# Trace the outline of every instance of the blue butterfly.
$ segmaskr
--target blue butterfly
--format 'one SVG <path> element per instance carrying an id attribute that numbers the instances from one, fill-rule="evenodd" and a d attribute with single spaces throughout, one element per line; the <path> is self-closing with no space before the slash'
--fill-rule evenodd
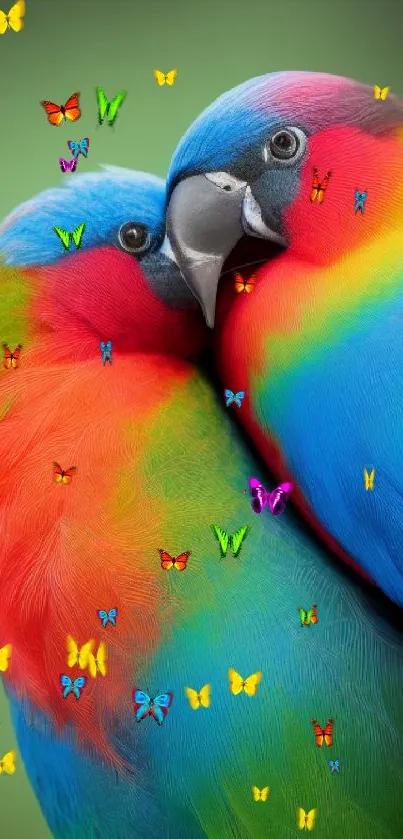
<path id="1" fill-rule="evenodd" d="M 240 409 L 241 407 L 242 401 L 245 395 L 245 391 L 240 391 L 234 394 L 234 392 L 228 389 L 225 389 L 224 394 L 226 401 L 226 407 L 228 407 L 234 402 Z"/>
<path id="2" fill-rule="evenodd" d="M 109 621 L 113 626 L 116 626 L 116 619 L 118 612 L 118 608 L 112 608 L 108 613 L 104 610 L 98 610 L 98 615 L 102 622 L 103 627 L 106 627 Z"/>
<path id="3" fill-rule="evenodd" d="M 335 773 L 335 772 L 339 773 L 340 771 L 340 761 L 338 760 L 332 761 L 334 760 L 329 760 L 329 764 L 331 771 L 331 773 Z"/>
<path id="4" fill-rule="evenodd" d="M 173 697 L 173 693 L 169 692 L 157 695 L 153 700 L 149 695 L 143 691 L 138 689 L 134 689 L 133 694 L 133 701 L 136 721 L 139 722 L 150 714 L 154 718 L 158 725 L 162 725 L 172 703 Z"/>
<path id="5" fill-rule="evenodd" d="M 86 683 L 86 678 L 82 676 L 77 678 L 73 681 L 69 676 L 65 675 L 61 675 L 60 678 L 61 686 L 64 688 L 63 693 L 63 698 L 66 698 L 70 692 L 74 693 L 76 700 L 80 699 L 81 691 L 84 687 Z"/>
<path id="6" fill-rule="evenodd" d="M 365 202 L 367 197 L 367 193 L 366 191 L 362 192 L 356 189 L 355 192 L 355 207 L 354 212 L 356 213 L 359 211 L 364 212 L 365 206 Z"/>
<path id="7" fill-rule="evenodd" d="M 101 341 L 100 344 L 100 349 L 102 353 L 102 362 L 104 366 L 107 360 L 110 364 L 112 364 L 112 343 L 109 339 L 106 343 Z"/>
<path id="8" fill-rule="evenodd" d="M 78 142 L 74 141 L 67 141 L 67 144 L 74 158 L 77 158 L 80 153 L 86 158 L 88 154 L 88 150 L 90 142 L 89 138 L 84 138 Z"/>

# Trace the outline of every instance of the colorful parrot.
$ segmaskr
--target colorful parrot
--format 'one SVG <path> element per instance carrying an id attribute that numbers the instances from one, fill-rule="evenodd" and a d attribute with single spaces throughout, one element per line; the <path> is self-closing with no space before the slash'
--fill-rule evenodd
<path id="1" fill-rule="evenodd" d="M 246 448 L 223 403 L 192 361 L 206 343 L 206 333 L 168 255 L 168 244 L 158 245 L 164 209 L 158 184 L 142 191 L 143 175 L 106 173 L 42 195 L 10 219 L 0 239 L 9 267 L 1 269 L 1 333 L 13 346 L 22 343 L 19 367 L 2 371 L 0 382 L 2 429 L 0 448 L 0 646 L 12 644 L 12 656 L 4 676 L 21 757 L 55 839 L 163 839 L 168 836 L 196 839 L 263 839 L 269 834 L 281 836 L 297 828 L 297 808 L 317 808 L 317 822 L 331 839 L 346 834 L 362 839 L 388 839 L 399 834 L 403 813 L 395 792 L 401 771 L 403 642 L 371 591 L 356 586 L 303 531 L 289 509 L 280 518 L 254 514 L 244 490 L 251 474 L 269 480 Z M 60 208 L 59 222 L 67 232 L 88 220 L 81 252 L 47 254 L 48 268 L 38 265 L 57 213 Z M 311 719 L 324 724 L 334 717 L 334 743 L 344 768 L 343 783 L 336 788 L 328 767 L 328 745 L 317 748 Z M 165 696 L 167 714 L 161 726 L 149 715 L 137 723 L 132 692 Z M 128 239 L 137 241 L 140 223 L 148 228 L 150 251 L 131 256 L 114 245 L 127 218 L 135 228 Z M 238 556 L 232 537 L 226 555 L 212 531 L 212 525 L 232 536 L 249 526 Z M 199 691 L 211 683 L 211 706 L 192 709 L 185 688 Z M 162 568 L 160 549 L 174 556 L 191 551 L 184 571 Z M 113 340 L 114 364 L 104 366 L 99 355 L 99 338 Z M 53 481 L 52 462 L 77 469 L 67 483 Z M 317 603 L 317 624 L 301 629 L 299 611 Z M 177 310 L 167 307 L 170 277 L 183 306 Z M 251 791 L 254 786 L 271 788 L 268 802 L 256 804 Z M 114 223 L 96 245 L 92 230 L 101 231 L 107 215 Z M 146 216 L 144 191 L 156 213 Z"/>
<path id="2" fill-rule="evenodd" d="M 294 501 L 331 548 L 363 570 L 390 598 L 403 605 L 403 427 L 401 405 L 403 399 L 399 370 L 403 370 L 403 340 L 401 336 L 403 249 L 403 102 L 392 95 L 384 102 L 375 101 L 372 88 L 346 79 L 323 74 L 286 72 L 256 78 L 222 96 L 198 118 L 180 144 L 170 167 L 167 208 L 169 241 L 183 275 L 201 303 L 209 326 L 213 326 L 217 285 L 224 260 L 244 232 L 267 239 L 274 254 L 256 273 L 253 294 L 237 294 L 227 285 L 223 293 L 217 331 L 217 363 L 224 385 L 247 393 L 239 417 L 270 468 L 281 478 L 295 483 Z M 366 194 L 365 214 L 354 212 L 357 186 Z M 375 468 L 374 492 L 365 491 L 363 470 Z M 193 199 L 197 191 L 205 213 Z"/>

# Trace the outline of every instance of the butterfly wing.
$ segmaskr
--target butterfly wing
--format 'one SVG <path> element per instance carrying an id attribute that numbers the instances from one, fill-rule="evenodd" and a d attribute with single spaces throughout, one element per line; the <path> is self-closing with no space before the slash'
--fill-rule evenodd
<path id="1" fill-rule="evenodd" d="M 117 608 L 113 608 L 108 612 L 109 622 L 114 626 L 116 626 L 116 619 L 118 614 L 118 610 Z"/>
<path id="2" fill-rule="evenodd" d="M 262 672 L 258 672 L 251 675 L 244 680 L 244 685 L 243 689 L 248 696 L 254 696 L 257 692 L 257 688 L 261 680 L 262 676 Z"/>
<path id="3" fill-rule="evenodd" d="M 264 487 L 257 478 L 251 477 L 249 480 L 249 490 L 251 498 L 251 506 L 254 512 L 258 514 L 261 514 L 263 510 L 267 505 L 268 501 L 268 494 Z"/>
<path id="4" fill-rule="evenodd" d="M 69 169 L 68 161 L 62 158 L 59 158 L 59 163 L 61 171 L 64 173 Z"/>
<path id="5" fill-rule="evenodd" d="M 11 657 L 12 649 L 12 644 L 5 644 L 0 650 L 0 672 L 6 672 L 8 668 Z"/>
<path id="6" fill-rule="evenodd" d="M 318 622 L 317 613 L 317 606 L 315 605 L 313 605 L 311 610 L 309 613 L 310 617 L 310 621 L 312 624 L 316 624 Z"/>
<path id="7" fill-rule="evenodd" d="M 177 76 L 178 72 L 176 68 L 171 70 L 166 74 L 165 79 L 167 85 L 171 86 L 175 83 Z"/>
<path id="8" fill-rule="evenodd" d="M 9 347 L 6 343 L 3 343 L 4 357 L 4 367 L 9 370 L 12 364 L 12 355 L 11 351 Z"/>
<path id="9" fill-rule="evenodd" d="M 66 698 L 70 692 L 73 688 L 73 683 L 72 679 L 68 676 L 64 674 L 60 676 L 60 682 L 62 687 L 64 688 L 63 693 L 63 698 Z"/>
<path id="10" fill-rule="evenodd" d="M 71 95 L 67 101 L 64 107 L 64 111 L 66 120 L 73 121 L 78 120 L 81 116 L 81 110 L 79 105 L 79 101 L 80 93 L 76 92 Z"/>
<path id="11" fill-rule="evenodd" d="M 260 789 L 255 786 L 252 786 L 252 793 L 254 801 L 259 801 L 261 797 L 261 793 Z"/>
<path id="12" fill-rule="evenodd" d="M 322 747 L 324 740 L 324 738 L 325 732 L 317 722 L 316 720 L 312 720 L 311 722 L 314 729 L 315 736 L 316 740 L 316 744 L 318 747 Z"/>
<path id="13" fill-rule="evenodd" d="M 77 158 L 80 152 L 80 144 L 75 141 L 67 141 L 67 144 L 69 149 L 71 153 L 74 158 Z"/>
<path id="14" fill-rule="evenodd" d="M 245 282 L 242 276 L 239 272 L 234 272 L 234 285 L 236 293 L 240 293 L 244 291 L 245 289 Z"/>
<path id="15" fill-rule="evenodd" d="M 9 775 L 15 774 L 16 768 L 16 752 L 13 750 L 4 755 L 0 762 L 1 766 L 0 773 L 3 772 Z"/>
<path id="16" fill-rule="evenodd" d="M 99 645 L 96 658 L 97 662 L 98 670 L 103 677 L 107 676 L 106 675 L 107 669 L 106 665 L 107 661 L 107 654 L 105 642 L 101 641 Z"/>
<path id="17" fill-rule="evenodd" d="M 224 396 L 226 400 L 226 407 L 228 407 L 233 401 L 235 397 L 235 395 L 232 390 L 226 389 L 224 391 Z"/>
<path id="18" fill-rule="evenodd" d="M 79 146 L 79 150 L 84 157 L 87 157 L 90 143 L 90 139 L 87 137 L 81 140 Z"/>
<path id="19" fill-rule="evenodd" d="M 243 526 L 237 530 L 231 537 L 231 547 L 234 557 L 237 557 L 240 553 L 243 543 L 249 531 L 249 526 Z"/>
<path id="20" fill-rule="evenodd" d="M 52 229 L 60 239 L 62 243 L 65 250 L 68 251 L 70 246 L 70 234 L 66 231 L 59 227 L 53 227 Z"/>
<path id="21" fill-rule="evenodd" d="M 316 810 L 317 809 L 311 809 L 305 818 L 306 826 L 307 830 L 309 831 L 313 830 L 315 824 Z"/>
<path id="22" fill-rule="evenodd" d="M 78 645 L 72 636 L 68 635 L 66 640 L 67 656 L 66 662 L 68 667 L 74 667 L 78 663 L 79 651 Z M 67 676 L 64 678 L 68 678 Z"/>
<path id="23" fill-rule="evenodd" d="M 159 70 L 155 69 L 153 72 L 158 85 L 163 86 L 166 82 L 166 78 L 165 73 L 164 73 Z"/>
<path id="24" fill-rule="evenodd" d="M 135 688 L 133 691 L 133 701 L 134 705 L 135 717 L 136 721 L 139 722 L 151 713 L 150 707 L 151 705 L 151 699 L 149 695 L 143 691 Z"/>
<path id="25" fill-rule="evenodd" d="M 261 791 L 260 797 L 263 802 L 267 801 L 267 800 L 270 790 L 269 786 L 265 786 Z"/>
<path id="26" fill-rule="evenodd" d="M 20 32 L 24 25 L 23 18 L 25 14 L 25 0 L 18 0 L 11 8 L 8 14 L 8 24 L 11 29 L 16 32 Z"/>
<path id="27" fill-rule="evenodd" d="M 381 90 L 380 86 L 376 85 L 375 84 L 373 89 L 374 91 L 374 98 L 377 100 L 379 100 L 381 95 Z"/>
<path id="28" fill-rule="evenodd" d="M 81 691 L 85 685 L 86 681 L 86 678 L 82 676 L 75 679 L 72 686 L 75 697 L 78 701 L 81 695 Z"/>
<path id="29" fill-rule="evenodd" d="M 314 167 L 313 172 L 312 186 L 310 198 L 311 202 L 315 201 L 318 195 L 319 181 L 318 171 L 316 167 Z"/>
<path id="30" fill-rule="evenodd" d="M 185 570 L 187 565 L 187 561 L 192 552 L 188 551 L 184 552 L 174 559 L 173 564 L 177 571 L 183 571 Z"/>
<path id="31" fill-rule="evenodd" d="M 233 695 L 238 695 L 243 689 L 243 685 L 244 681 L 242 676 L 236 671 L 231 667 L 228 672 L 228 676 L 230 681 L 229 689 Z"/>
<path id="32" fill-rule="evenodd" d="M 76 467 L 71 467 L 67 470 L 63 471 L 63 473 L 61 477 L 61 481 L 64 485 L 68 485 L 72 480 L 72 478 L 76 471 Z"/>
<path id="33" fill-rule="evenodd" d="M 307 625 L 308 613 L 303 608 L 299 608 L 298 611 L 300 615 L 301 622 L 301 626 Z"/>
<path id="34" fill-rule="evenodd" d="M 332 735 L 334 722 L 331 718 L 329 720 L 323 731 L 324 738 L 325 744 L 329 747 L 333 744 L 333 739 Z"/>
<path id="35" fill-rule="evenodd" d="M 174 561 L 170 554 L 162 549 L 158 549 L 159 555 L 160 553 L 161 563 L 161 567 L 165 570 L 169 570 L 173 567 Z"/>
<path id="36" fill-rule="evenodd" d="M 224 558 L 226 555 L 228 547 L 230 541 L 230 537 L 223 529 L 216 525 L 212 525 L 212 530 L 218 541 L 220 546 L 221 558 Z"/>
<path id="37" fill-rule="evenodd" d="M 86 227 L 86 223 L 82 223 L 77 226 L 77 228 L 73 231 L 72 236 L 73 240 L 76 247 L 78 250 L 81 246 L 83 233 L 84 233 Z"/>
<path id="38" fill-rule="evenodd" d="M 108 122 L 111 127 L 113 125 L 117 117 L 119 109 L 125 99 L 127 95 L 127 91 L 120 91 L 112 100 L 109 104 L 108 111 Z"/>
<path id="39" fill-rule="evenodd" d="M 256 283 L 256 278 L 253 274 L 246 282 L 245 285 L 245 292 L 249 294 L 252 292 L 254 287 Z"/>
<path id="40" fill-rule="evenodd" d="M 331 171 L 328 171 L 323 180 L 319 185 L 318 192 L 318 203 L 322 204 L 324 199 L 325 194 L 329 181 L 331 175 Z"/>
<path id="41" fill-rule="evenodd" d="M 96 87 L 96 93 L 98 105 L 98 121 L 101 126 L 109 109 L 109 103 L 107 99 L 104 90 L 100 87 Z"/>
<path id="42" fill-rule="evenodd" d="M 55 126 L 59 126 L 62 122 L 64 117 L 62 112 L 60 106 L 47 100 L 43 100 L 40 104 L 44 109 L 47 115 L 48 121 L 51 125 Z"/>
<path id="43" fill-rule="evenodd" d="M 98 610 L 97 613 L 102 623 L 103 627 L 107 627 L 106 626 L 109 620 L 109 616 L 107 612 L 104 610 Z"/>
<path id="44" fill-rule="evenodd" d="M 89 666 L 89 662 L 92 655 L 92 651 L 94 643 L 94 640 L 90 640 L 82 646 L 77 652 L 76 661 L 80 669 L 84 670 Z"/>
<path id="45" fill-rule="evenodd" d="M 201 689 L 199 695 L 200 703 L 202 707 L 206 708 L 210 707 L 211 703 L 211 684 L 207 682 Z"/>
<path id="46" fill-rule="evenodd" d="M 382 101 L 386 100 L 387 97 L 390 89 L 390 86 L 386 86 L 380 90 L 380 98 Z"/>
<path id="47" fill-rule="evenodd" d="M 245 393 L 244 391 L 240 391 L 235 394 L 234 399 L 235 403 L 240 409 L 242 405 L 242 401 L 245 395 Z"/>
<path id="48" fill-rule="evenodd" d="M 157 695 L 153 701 L 150 710 L 151 714 L 155 720 L 159 725 L 162 725 L 170 707 L 172 703 L 173 697 L 173 693 L 168 692 L 161 694 Z"/>
<path id="49" fill-rule="evenodd" d="M 300 830 L 304 829 L 306 825 L 307 815 L 304 809 L 302 808 L 298 808 L 297 811 L 297 820 L 298 826 Z"/>
<path id="50" fill-rule="evenodd" d="M 190 706 L 193 710 L 197 710 L 200 707 L 201 703 L 200 697 L 197 691 L 191 688 L 185 687 L 185 693 L 189 701 Z"/>

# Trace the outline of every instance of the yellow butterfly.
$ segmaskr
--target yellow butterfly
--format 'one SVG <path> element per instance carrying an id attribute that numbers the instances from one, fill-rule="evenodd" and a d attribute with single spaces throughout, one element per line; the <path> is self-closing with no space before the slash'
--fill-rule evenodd
<path id="1" fill-rule="evenodd" d="M 372 472 L 368 473 L 367 469 L 364 468 L 364 478 L 365 490 L 373 490 L 374 488 L 375 468 L 372 468 Z"/>
<path id="2" fill-rule="evenodd" d="M 175 83 L 178 71 L 177 69 L 173 69 L 167 73 L 164 73 L 159 70 L 154 70 L 154 75 L 158 85 L 161 86 L 165 84 L 171 86 Z"/>
<path id="3" fill-rule="evenodd" d="M 211 701 L 211 684 L 206 684 L 198 692 L 191 688 L 186 687 L 185 690 L 186 695 L 188 698 L 190 706 L 194 711 L 201 707 L 207 708 L 210 707 Z"/>
<path id="4" fill-rule="evenodd" d="M 260 789 L 255 786 L 252 786 L 252 792 L 254 801 L 257 802 L 259 801 L 266 802 L 270 791 L 270 788 L 267 786 L 260 790 Z"/>
<path id="5" fill-rule="evenodd" d="M 68 667 L 73 667 L 77 665 L 83 670 L 88 666 L 90 656 L 92 652 L 94 641 L 90 640 L 80 648 L 78 646 L 75 640 L 69 635 L 67 637 L 67 663 Z"/>
<path id="6" fill-rule="evenodd" d="M 239 694 L 242 690 L 249 696 L 254 696 L 257 691 L 257 686 L 260 682 L 262 677 L 262 673 L 258 672 L 249 676 L 245 679 L 238 673 L 234 669 L 230 668 L 228 674 L 230 681 L 229 690 L 235 695 Z"/>
<path id="7" fill-rule="evenodd" d="M 25 0 L 18 0 L 11 8 L 7 14 L 0 9 L 0 36 L 6 33 L 7 29 L 11 29 L 16 32 L 20 32 L 24 25 L 23 18 L 25 14 Z"/>
<path id="8" fill-rule="evenodd" d="M 11 657 L 12 649 L 12 644 L 8 644 L 0 649 L 0 671 L 5 672 L 8 668 Z"/>
<path id="9" fill-rule="evenodd" d="M 14 774 L 16 770 L 16 752 L 13 750 L 4 755 L 2 759 L 0 759 L 0 775 L 4 773 L 10 775 Z"/>
<path id="10" fill-rule="evenodd" d="M 310 831 L 314 829 L 316 814 L 316 809 L 312 809 L 307 814 L 302 808 L 298 808 L 297 812 L 298 816 L 298 826 L 300 830 L 305 829 Z"/>
<path id="11" fill-rule="evenodd" d="M 380 100 L 384 101 L 387 97 L 391 86 L 387 86 L 383 88 L 377 85 L 374 85 L 374 97 L 376 100 Z"/>
<path id="12" fill-rule="evenodd" d="M 107 675 L 106 674 L 106 662 L 107 658 L 106 653 L 106 646 L 104 642 L 100 642 L 99 646 L 95 657 L 91 651 L 90 653 L 88 663 L 88 667 L 90 675 L 94 678 L 96 677 L 98 672 L 103 676 Z"/>

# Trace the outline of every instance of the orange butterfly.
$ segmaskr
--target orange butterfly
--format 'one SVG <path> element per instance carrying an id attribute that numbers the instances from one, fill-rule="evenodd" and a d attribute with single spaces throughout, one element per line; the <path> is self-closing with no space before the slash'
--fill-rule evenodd
<path id="1" fill-rule="evenodd" d="M 161 559 L 161 568 L 165 570 L 169 570 L 173 567 L 180 571 L 184 571 L 187 565 L 187 561 L 192 552 L 189 551 L 185 552 L 174 558 L 167 552 L 162 549 L 158 549 Z"/>
<path id="2" fill-rule="evenodd" d="M 248 280 L 244 280 L 240 273 L 236 272 L 234 273 L 235 281 L 235 290 L 238 294 L 244 291 L 247 293 L 251 293 L 255 285 L 256 281 L 256 278 L 253 274 Z"/>
<path id="3" fill-rule="evenodd" d="M 317 199 L 319 204 L 323 203 L 325 191 L 326 191 L 331 174 L 331 171 L 328 171 L 324 178 L 322 182 L 319 182 L 318 170 L 315 166 L 313 169 L 313 175 L 312 188 L 310 198 L 311 202 L 313 202 Z"/>
<path id="4" fill-rule="evenodd" d="M 67 470 L 63 470 L 57 462 L 53 462 L 53 478 L 55 482 L 66 485 L 70 483 L 74 474 L 76 471 L 76 467 L 71 467 Z"/>
<path id="5" fill-rule="evenodd" d="M 79 106 L 79 99 L 80 93 L 77 92 L 71 95 L 64 106 L 59 106 L 46 100 L 43 101 L 39 104 L 45 109 L 49 123 L 55 126 L 59 126 L 63 120 L 76 121 L 81 117 L 81 110 Z"/>
<path id="6" fill-rule="evenodd" d="M 4 366 L 7 370 L 12 368 L 16 369 L 19 365 L 20 352 L 23 346 L 20 344 L 15 348 L 14 352 L 11 352 L 9 346 L 5 343 L 3 343 L 4 355 Z"/>
<path id="7" fill-rule="evenodd" d="M 316 744 L 318 747 L 322 747 L 324 741 L 329 748 L 332 745 L 333 741 L 332 735 L 334 720 L 330 718 L 327 724 L 323 730 L 316 720 L 311 721 L 315 732 Z"/>

